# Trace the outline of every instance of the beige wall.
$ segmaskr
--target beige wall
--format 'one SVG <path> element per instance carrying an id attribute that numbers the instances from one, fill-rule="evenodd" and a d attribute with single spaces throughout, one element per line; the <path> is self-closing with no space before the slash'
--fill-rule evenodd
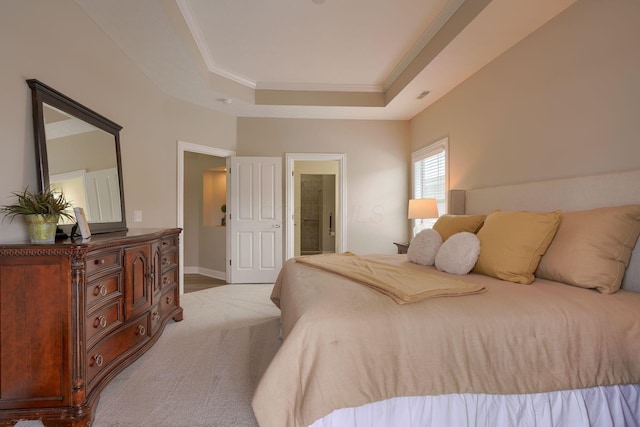
<path id="1" fill-rule="evenodd" d="M 86 172 L 117 168 L 116 153 L 116 147 L 113 135 L 99 130 L 47 140 L 47 159 L 50 175 L 72 172 L 83 168 Z"/>
<path id="2" fill-rule="evenodd" d="M 463 189 L 640 168 L 640 55 L 637 47 L 640 36 L 640 2 L 627 0 L 581 0 L 539 30 L 494 61 L 411 121 L 411 150 L 420 148 L 445 136 L 449 136 L 451 187 Z"/>
<path id="3" fill-rule="evenodd" d="M 168 96 L 161 92 L 80 9 L 73 0 L 2 1 L 0 17 L 0 123 L 0 172 L 0 204 L 11 202 L 10 192 L 22 190 L 27 184 L 34 189 L 37 184 L 31 113 L 30 91 L 24 80 L 34 77 L 123 126 L 121 137 L 126 212 L 128 227 L 171 227 L 177 224 L 176 194 L 177 140 L 226 149 L 235 149 L 236 119 L 225 114 L 192 105 Z M 0 222 L 0 238 L 5 242 L 18 241 L 26 238 L 26 230 L 20 220 Z M 133 223 L 133 210 L 143 210 L 143 223 Z"/>
<path id="4" fill-rule="evenodd" d="M 408 233 L 407 209 L 409 165 L 409 123 L 405 121 L 368 121 L 238 118 L 236 153 L 240 156 L 283 156 L 287 153 L 343 153 L 347 155 L 346 167 L 347 229 L 347 250 L 357 253 L 394 253 L 393 241 L 406 240 Z"/>

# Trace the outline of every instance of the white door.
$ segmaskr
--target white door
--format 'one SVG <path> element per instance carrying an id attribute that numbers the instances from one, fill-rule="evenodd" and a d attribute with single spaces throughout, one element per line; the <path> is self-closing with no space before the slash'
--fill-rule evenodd
<path id="1" fill-rule="evenodd" d="M 282 263 L 282 159 L 278 157 L 228 157 L 227 162 L 228 182 L 230 186 L 228 193 L 227 214 L 227 225 L 229 229 L 229 247 L 227 252 L 229 260 L 230 275 L 229 282 L 234 283 L 273 283 L 279 273 Z"/>

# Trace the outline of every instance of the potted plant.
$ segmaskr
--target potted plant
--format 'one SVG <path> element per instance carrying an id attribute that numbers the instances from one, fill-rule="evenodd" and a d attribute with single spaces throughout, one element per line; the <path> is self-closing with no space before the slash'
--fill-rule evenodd
<path id="1" fill-rule="evenodd" d="M 29 191 L 27 186 L 23 192 L 14 192 L 13 195 L 17 197 L 17 203 L 0 207 L 0 212 L 4 213 L 12 221 L 18 216 L 23 216 L 28 227 L 31 243 L 53 243 L 55 239 L 56 229 L 60 216 L 74 220 L 74 216 L 65 210 L 71 208 L 71 203 L 66 200 L 63 192 L 56 192 L 49 188 L 36 192 Z"/>

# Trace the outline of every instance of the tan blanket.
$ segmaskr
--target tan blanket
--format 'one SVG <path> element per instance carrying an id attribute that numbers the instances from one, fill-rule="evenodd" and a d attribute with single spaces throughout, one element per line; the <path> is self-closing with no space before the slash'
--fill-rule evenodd
<path id="1" fill-rule="evenodd" d="M 462 393 L 507 394 L 535 393 L 609 385 L 640 383 L 640 294 L 623 291 L 610 295 L 545 280 L 536 280 L 532 285 L 524 286 L 475 274 L 457 278 L 484 285 L 489 291 L 460 298 L 437 298 L 401 305 L 382 294 L 343 277 L 290 260 L 284 265 L 271 297 L 281 307 L 284 342 L 259 382 L 252 404 L 260 427 L 292 427 L 307 426 L 336 409 L 361 405 L 394 397 Z M 435 275 L 448 276 L 434 269 L 409 263 L 403 255 L 380 255 L 370 259 L 401 265 L 407 269 L 427 271 Z"/>
<path id="2" fill-rule="evenodd" d="M 473 283 L 469 283 L 449 277 L 433 274 L 429 271 L 423 271 L 401 268 L 395 265 L 363 257 L 348 252 L 343 254 L 330 254 L 295 257 L 296 262 L 308 265 L 340 275 L 370 287 L 390 297 L 399 304 L 413 303 L 428 298 L 447 296 L 456 296 L 474 294 L 486 291 L 484 286 Z"/>

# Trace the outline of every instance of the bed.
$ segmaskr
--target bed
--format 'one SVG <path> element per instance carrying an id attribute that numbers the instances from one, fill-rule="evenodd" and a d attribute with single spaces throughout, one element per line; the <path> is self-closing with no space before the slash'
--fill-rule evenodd
<path id="1" fill-rule="evenodd" d="M 619 173 L 464 191 L 465 208 L 449 218 L 454 225 L 469 217 L 484 217 L 481 226 L 473 232 L 483 244 L 473 270 L 466 274 L 450 274 L 433 266 L 410 262 L 410 255 L 353 255 L 359 262 L 397 267 L 399 271 L 429 277 L 429 283 L 453 281 L 472 290 L 465 294 L 399 301 L 344 274 L 294 260 L 286 261 L 271 297 L 281 309 L 283 344 L 258 384 L 252 405 L 260 427 L 309 426 L 631 426 L 640 425 L 640 250 L 635 243 L 640 233 L 640 195 L 634 183 L 640 182 L 640 170 Z M 512 243 L 495 238 L 505 231 L 504 224 L 528 230 L 547 227 L 543 239 L 537 231 L 532 238 L 533 257 L 523 264 L 533 271 L 515 274 L 511 262 L 520 258 L 514 255 L 503 269 L 504 247 Z M 516 233 L 506 228 L 509 238 Z"/>

